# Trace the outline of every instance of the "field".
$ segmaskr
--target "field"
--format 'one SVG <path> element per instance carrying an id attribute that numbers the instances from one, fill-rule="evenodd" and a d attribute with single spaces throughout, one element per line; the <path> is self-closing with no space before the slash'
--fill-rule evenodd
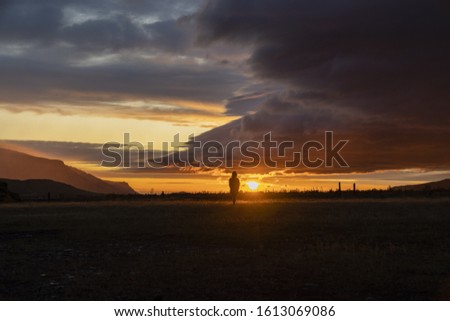
<path id="1" fill-rule="evenodd" d="M 63 203 L 24 203 L 0 205 L 0 300 L 293 300 L 450 300 L 450 198 L 426 199 L 399 198 L 384 200 L 264 200 L 240 202 L 235 207 L 224 201 L 123 201 Z"/>

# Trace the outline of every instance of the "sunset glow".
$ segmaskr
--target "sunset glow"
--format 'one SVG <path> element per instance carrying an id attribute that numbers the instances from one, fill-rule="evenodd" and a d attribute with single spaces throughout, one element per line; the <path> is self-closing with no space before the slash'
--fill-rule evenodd
<path id="1" fill-rule="evenodd" d="M 256 191 L 258 189 L 259 185 L 259 183 L 252 181 L 248 182 L 247 183 L 248 188 L 252 191 Z"/>

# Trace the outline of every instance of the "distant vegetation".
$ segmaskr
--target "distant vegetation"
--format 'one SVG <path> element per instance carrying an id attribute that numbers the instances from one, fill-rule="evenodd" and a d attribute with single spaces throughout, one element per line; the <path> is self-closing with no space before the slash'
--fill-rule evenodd
<path id="1" fill-rule="evenodd" d="M 39 180 L 17 181 L 0 179 L 0 182 L 8 184 L 9 188 L 8 194 L 0 191 L 0 201 L 85 201 L 118 200 L 150 200 L 169 201 L 180 200 L 203 201 L 229 201 L 230 197 L 229 193 L 223 192 L 205 192 L 191 193 L 185 192 L 158 194 L 102 194 L 92 193 L 76 189 L 69 185 L 47 180 Z M 270 199 L 300 199 L 366 199 L 375 198 L 379 199 L 386 198 L 429 198 L 450 197 L 450 189 L 412 190 L 390 189 L 386 190 L 374 189 L 373 190 L 355 191 L 348 190 L 344 191 L 331 190 L 325 192 L 316 190 L 306 191 L 250 192 L 239 192 L 238 201 L 246 201 Z"/>

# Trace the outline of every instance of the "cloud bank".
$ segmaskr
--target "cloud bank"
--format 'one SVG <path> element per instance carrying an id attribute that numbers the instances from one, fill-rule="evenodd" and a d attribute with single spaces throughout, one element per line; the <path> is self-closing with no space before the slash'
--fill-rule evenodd
<path id="1" fill-rule="evenodd" d="M 243 116 L 240 125 L 228 133 L 228 137 L 249 137 L 272 130 L 278 137 L 303 141 L 316 138 L 323 130 L 332 130 L 350 140 L 347 152 L 352 170 L 365 171 L 384 169 L 418 167 L 431 169 L 450 166 L 450 153 L 446 146 L 450 131 L 450 93 L 447 88 L 450 83 L 450 47 L 446 39 L 450 33 L 450 21 L 447 17 L 449 5 L 442 1 L 358 1 L 354 0 L 338 1 L 286 1 L 265 0 L 259 1 L 213 0 L 196 16 L 199 32 L 198 42 L 206 46 L 216 43 L 251 44 L 253 49 L 246 62 L 255 77 L 278 85 L 282 88 L 259 103 L 256 112 Z M 228 111 L 237 109 L 231 104 Z"/>
<path id="2" fill-rule="evenodd" d="M 205 133 L 202 138 L 221 140 L 256 138 L 271 130 L 276 138 L 301 142 L 322 137 L 324 131 L 333 131 L 341 138 L 350 140 L 346 152 L 352 171 L 371 171 L 388 169 L 421 168 L 429 170 L 450 168 L 450 152 L 448 148 L 450 133 L 450 90 L 450 46 L 447 39 L 450 34 L 449 3 L 440 0 L 378 1 L 336 0 L 309 1 L 303 0 L 276 0 L 240 1 L 235 0 L 187 1 L 94 0 L 90 1 L 19 0 L 0 2 L 0 108 L 13 112 L 32 111 L 42 114 L 51 113 L 159 120 L 189 124 L 236 116 L 234 122 Z"/>

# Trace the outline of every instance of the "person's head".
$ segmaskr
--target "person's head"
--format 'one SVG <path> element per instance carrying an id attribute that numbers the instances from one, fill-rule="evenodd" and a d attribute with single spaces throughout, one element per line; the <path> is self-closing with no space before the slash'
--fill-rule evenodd
<path id="1" fill-rule="evenodd" d="M 235 171 L 232 172 L 232 177 L 235 177 L 233 178 L 237 177 L 237 172 Z"/>

